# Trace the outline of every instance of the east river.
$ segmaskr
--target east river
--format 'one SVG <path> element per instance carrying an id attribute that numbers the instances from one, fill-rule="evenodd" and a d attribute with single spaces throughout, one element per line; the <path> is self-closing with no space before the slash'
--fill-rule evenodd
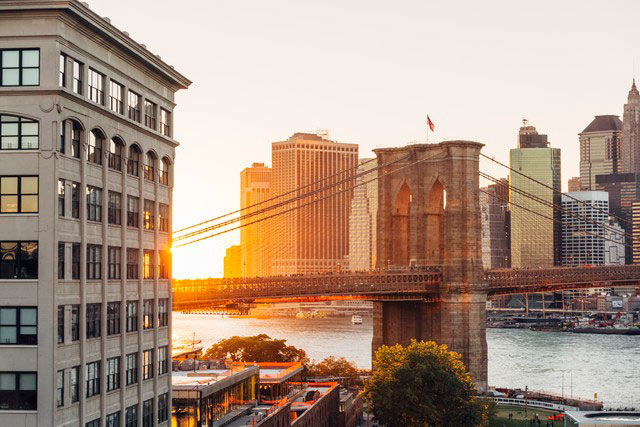
<path id="1" fill-rule="evenodd" d="M 621 336 L 544 332 L 510 329 L 487 329 L 489 361 L 489 382 L 490 386 L 542 390 L 560 395 L 591 398 L 598 392 L 598 399 L 604 401 L 606 407 L 633 407 L 640 409 L 640 336 Z M 173 317 L 173 339 L 191 339 L 194 333 L 206 348 L 221 339 L 233 336 L 249 336 L 264 333 L 273 338 L 286 339 L 288 344 L 304 349 L 311 360 L 318 361 L 328 356 L 344 357 L 354 362 L 361 368 L 371 368 L 372 317 L 365 317 L 362 325 L 352 325 L 350 317 L 340 318 L 308 319 L 286 318 L 255 319 L 251 318 L 233 319 L 211 315 L 190 315 L 174 312 Z"/>

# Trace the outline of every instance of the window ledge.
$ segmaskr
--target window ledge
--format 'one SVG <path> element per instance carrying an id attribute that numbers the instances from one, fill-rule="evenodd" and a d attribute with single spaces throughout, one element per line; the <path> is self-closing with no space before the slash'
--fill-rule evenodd
<path id="1" fill-rule="evenodd" d="M 0 150 L 0 153 L 5 154 L 10 154 L 29 153 L 39 153 L 40 149 L 39 148 L 37 149 L 4 149 Z"/>
<path id="2" fill-rule="evenodd" d="M 0 217 L 38 217 L 39 215 L 39 213 L 0 213 Z"/>
<path id="3" fill-rule="evenodd" d="M 5 349 L 9 349 L 13 348 L 18 349 L 23 349 L 23 348 L 27 349 L 31 349 L 36 348 L 37 350 L 37 344 L 30 345 L 20 344 L 0 344 L 0 348 Z"/>
<path id="4" fill-rule="evenodd" d="M 0 409 L 0 413 L 3 414 L 7 414 L 11 413 L 18 414 L 36 414 L 39 412 L 36 410 L 14 410 L 10 409 L 4 410 L 5 409 Z"/>
<path id="5" fill-rule="evenodd" d="M 0 279 L 0 283 L 18 282 L 23 283 L 38 283 L 38 279 L 19 279 L 15 278 L 17 279 Z"/>

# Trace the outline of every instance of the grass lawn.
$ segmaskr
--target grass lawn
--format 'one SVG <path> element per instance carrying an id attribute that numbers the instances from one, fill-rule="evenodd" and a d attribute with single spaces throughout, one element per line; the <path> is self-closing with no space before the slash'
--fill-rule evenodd
<path id="1" fill-rule="evenodd" d="M 520 427 L 531 426 L 525 420 L 525 408 L 520 406 L 498 405 L 497 408 L 497 415 L 490 420 L 490 427 Z M 549 415 L 554 415 L 556 412 L 535 408 L 528 407 L 527 410 L 528 419 L 531 420 L 537 413 L 541 423 L 539 424 L 543 427 L 546 427 L 548 421 L 550 423 L 552 422 L 547 420 Z M 559 427 L 563 426 L 563 421 L 553 421 L 553 427 Z M 509 421 L 508 414 L 513 413 L 513 418 Z"/>

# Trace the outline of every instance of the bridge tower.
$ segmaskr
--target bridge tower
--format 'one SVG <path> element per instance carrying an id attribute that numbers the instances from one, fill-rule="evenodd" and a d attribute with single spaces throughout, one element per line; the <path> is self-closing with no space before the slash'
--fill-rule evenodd
<path id="1" fill-rule="evenodd" d="M 437 302 L 424 302 L 388 300 L 374 302 L 374 327 L 372 345 L 373 352 L 381 345 L 408 344 L 412 338 L 446 344 L 450 350 L 460 353 L 479 391 L 487 390 L 486 302 L 487 290 L 484 280 L 481 252 L 481 224 L 479 200 L 479 155 L 483 144 L 469 141 L 449 141 L 436 144 L 419 144 L 398 148 L 375 149 L 378 165 L 401 160 L 380 170 L 377 227 L 377 266 L 386 269 L 441 265 L 443 273 L 442 284 L 433 292 Z"/>

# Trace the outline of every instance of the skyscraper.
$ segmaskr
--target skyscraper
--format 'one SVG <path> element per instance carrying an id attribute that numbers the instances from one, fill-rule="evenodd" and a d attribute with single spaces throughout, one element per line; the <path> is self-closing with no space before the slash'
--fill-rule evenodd
<path id="1" fill-rule="evenodd" d="M 560 264 L 560 245 L 561 231 L 559 225 L 559 213 L 551 205 L 560 205 L 561 176 L 560 165 L 560 149 L 548 147 L 547 135 L 539 135 L 535 128 L 525 122 L 519 133 L 519 147 L 510 150 L 510 164 L 511 168 L 509 198 L 511 205 L 511 264 L 513 268 L 528 267 L 546 267 Z M 550 205 L 546 205 L 532 199 L 526 195 L 514 190 L 514 188 L 535 196 Z M 536 229 L 536 233 L 531 233 L 530 229 Z M 534 178 L 536 182 L 527 177 Z"/>
<path id="2" fill-rule="evenodd" d="M 177 142 L 173 137 L 174 92 L 188 87 L 191 81 L 78 0 L 0 2 L 0 69 L 0 278 L 3 286 L 0 301 L 0 426 L 109 425 L 150 420 L 162 426 L 169 425 L 171 374 L 171 270 L 170 257 L 173 166 Z"/>
<path id="3" fill-rule="evenodd" d="M 580 190 L 596 190 L 596 175 L 616 174 L 620 172 L 620 144 L 622 137 L 622 132 L 623 124 L 617 116 L 613 115 L 601 115 L 595 117 L 593 121 L 579 134 L 580 152 Z"/>
<path id="4" fill-rule="evenodd" d="M 377 175 L 377 171 L 364 173 L 377 167 L 377 162 L 373 159 L 360 159 L 357 174 L 365 173 L 356 179 L 356 184 L 362 184 L 354 189 L 349 224 L 349 268 L 353 271 L 369 270 L 376 267 L 376 229 L 378 194 L 378 182 L 374 179 Z"/>
<path id="5" fill-rule="evenodd" d="M 257 214 L 257 212 L 270 206 L 265 202 L 271 198 L 271 182 L 272 170 L 263 163 L 253 163 L 251 167 L 244 169 L 241 173 L 241 201 L 242 215 L 252 215 L 241 220 L 241 257 L 241 268 L 243 277 L 269 276 L 271 269 L 271 254 L 273 246 L 273 237 L 268 226 L 273 222 L 269 219 L 264 219 L 273 213 L 269 212 Z"/>
<path id="6" fill-rule="evenodd" d="M 640 172 L 640 128 L 639 124 L 640 120 L 640 94 L 637 89 L 634 79 L 628 95 L 628 102 L 624 105 L 623 124 L 623 131 L 621 149 L 621 173 L 636 173 Z"/>
<path id="7" fill-rule="evenodd" d="M 241 247 L 240 245 L 232 245 L 226 249 L 224 260 L 224 278 L 237 278 L 242 276 L 241 262 L 242 258 Z"/>
<path id="8" fill-rule="evenodd" d="M 568 190 L 569 192 L 576 191 L 580 191 L 581 189 L 581 180 L 579 176 L 577 177 L 573 177 L 568 180 Z"/>
<path id="9" fill-rule="evenodd" d="M 272 194 L 276 195 L 304 187 L 287 198 L 317 190 L 313 196 L 294 201 L 278 210 L 280 212 L 290 211 L 276 217 L 269 227 L 274 237 L 274 249 L 272 253 L 272 274 L 281 274 L 338 271 L 347 267 L 349 246 L 349 220 L 353 190 L 353 182 L 349 179 L 354 176 L 358 158 L 358 146 L 354 144 L 345 144 L 329 140 L 324 134 L 296 133 L 287 140 L 272 143 Z M 344 180 L 349 180 L 328 189 L 321 189 L 327 185 L 339 183 Z"/>
<path id="10" fill-rule="evenodd" d="M 486 192 L 480 194 L 481 199 L 483 247 L 483 263 L 485 268 L 505 268 L 510 267 L 510 215 L 508 201 L 508 179 L 500 179 L 499 183 L 491 184 L 482 190 Z"/>

